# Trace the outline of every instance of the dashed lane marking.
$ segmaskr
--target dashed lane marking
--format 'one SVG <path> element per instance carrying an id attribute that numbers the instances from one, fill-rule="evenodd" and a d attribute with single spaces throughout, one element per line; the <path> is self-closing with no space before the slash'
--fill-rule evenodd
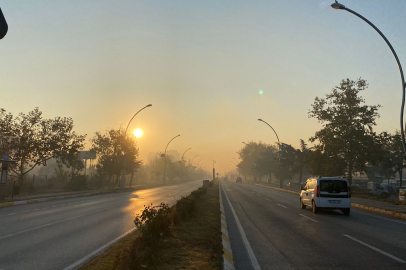
<path id="1" fill-rule="evenodd" d="M 406 263 L 406 261 L 403 260 L 397 257 L 379 249 L 366 243 L 351 236 L 343 234 L 346 237 L 363 245 L 384 255 L 389 257 L 401 263 Z"/>
<path id="2" fill-rule="evenodd" d="M 271 201 L 273 201 L 267 198 L 265 198 L 266 200 Z"/>
<path id="3" fill-rule="evenodd" d="M 17 214 L 15 213 L 11 213 L 9 214 L 7 215 L 9 216 Z"/>
<path id="4" fill-rule="evenodd" d="M 308 219 L 314 222 L 318 222 L 318 221 L 306 216 L 302 214 L 299 214 L 299 215 Z"/>
<path id="5" fill-rule="evenodd" d="M 278 203 L 276 204 L 284 208 L 288 208 L 287 207 L 282 205 Z"/>

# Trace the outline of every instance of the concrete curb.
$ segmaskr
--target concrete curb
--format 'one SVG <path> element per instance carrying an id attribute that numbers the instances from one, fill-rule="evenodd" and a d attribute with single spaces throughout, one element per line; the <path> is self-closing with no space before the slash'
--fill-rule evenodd
<path id="1" fill-rule="evenodd" d="M 221 227 L 222 235 L 223 255 L 223 269 L 226 270 L 235 270 L 232 252 L 231 246 L 229 238 L 228 230 L 225 213 L 223 203 L 220 184 L 219 186 L 219 196 L 221 215 Z"/>
<path id="2" fill-rule="evenodd" d="M 373 207 L 355 203 L 351 203 L 351 206 L 357 208 L 368 211 L 378 214 L 383 215 L 397 219 L 398 219 L 406 221 L 406 213 L 401 213 L 389 210 Z M 256 184 L 252 184 L 255 185 L 260 186 L 285 192 L 297 195 L 301 193 L 288 190 L 285 190 L 280 188 L 272 187 L 264 185 Z"/>
<path id="3" fill-rule="evenodd" d="M 4 208 L 5 207 L 21 205 L 28 204 L 36 203 L 40 202 L 57 200 L 73 198 L 90 196 L 98 194 L 107 193 L 110 191 L 99 191 L 97 192 L 93 192 L 83 193 L 75 195 L 71 195 L 61 196 L 52 197 L 33 199 L 20 201 L 8 202 L 0 203 L 0 208 Z"/>

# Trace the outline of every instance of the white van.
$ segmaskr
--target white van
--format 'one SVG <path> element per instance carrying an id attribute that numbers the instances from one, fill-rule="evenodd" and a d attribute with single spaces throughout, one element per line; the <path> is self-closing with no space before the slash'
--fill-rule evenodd
<path id="1" fill-rule="evenodd" d="M 349 215 L 350 211 L 351 203 L 351 196 L 349 184 L 348 180 L 346 178 L 328 177 L 320 177 L 318 178 L 311 178 L 307 180 L 305 186 L 301 187 L 300 200 L 300 204 L 302 209 L 306 209 L 306 206 L 311 206 L 314 213 L 315 213 L 320 209 L 337 209 L 342 211 L 345 215 Z"/>

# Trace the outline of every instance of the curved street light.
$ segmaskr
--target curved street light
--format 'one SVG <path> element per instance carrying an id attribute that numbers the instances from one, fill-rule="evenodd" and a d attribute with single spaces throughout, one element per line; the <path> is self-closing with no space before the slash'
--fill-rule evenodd
<path id="1" fill-rule="evenodd" d="M 166 166 L 167 154 L 166 156 L 167 149 L 170 143 L 176 138 L 180 136 L 180 134 L 176 136 L 171 139 L 168 143 L 165 149 L 164 158 L 164 167 L 163 180 L 163 184 L 165 184 L 166 172 Z"/>
<path id="2" fill-rule="evenodd" d="M 192 166 L 193 164 L 194 159 L 200 155 L 196 155 L 192 160 L 190 165 Z"/>
<path id="3" fill-rule="evenodd" d="M 248 146 L 248 144 L 244 142 L 241 142 L 244 144 Z"/>
<path id="4" fill-rule="evenodd" d="M 182 169 L 183 165 L 182 167 L 183 161 L 183 160 L 185 153 L 189 150 L 193 148 L 187 148 L 189 149 L 185 150 L 182 156 L 180 161 L 178 162 L 181 164 L 180 173 L 180 180 L 182 183 L 182 175 L 183 177 Z"/>
<path id="5" fill-rule="evenodd" d="M 261 119 L 258 119 L 258 121 L 260 121 L 268 125 L 274 132 L 278 140 L 278 145 L 279 149 L 278 158 L 279 176 L 280 188 L 283 188 L 283 184 L 281 174 L 281 146 L 279 138 L 276 132 L 272 126 L 268 123 L 265 121 Z"/>
<path id="6" fill-rule="evenodd" d="M 192 149 L 193 148 L 187 148 L 189 149 L 185 150 L 182 156 L 180 161 L 178 162 L 181 163 L 182 163 L 184 156 L 186 152 Z"/>
<path id="7" fill-rule="evenodd" d="M 202 158 L 201 160 L 197 162 L 196 167 L 198 168 L 199 167 L 199 163 L 204 160 Z"/>
<path id="8" fill-rule="evenodd" d="M 125 182 L 126 169 L 125 171 L 126 164 L 126 159 L 124 155 L 123 167 L 121 173 L 121 188 L 124 188 Z M 136 112 L 130 120 L 126 128 L 125 133 L 125 139 L 127 138 L 127 134 L 128 128 L 130 124 L 136 115 L 140 112 L 146 108 L 153 106 L 151 105 L 153 104 L 149 104 L 147 105 Z"/>
<path id="9" fill-rule="evenodd" d="M 406 153 L 406 145 L 404 133 L 404 129 L 403 124 L 404 126 L 403 118 L 405 102 L 405 88 L 406 86 L 402 67 L 398 57 L 395 51 L 392 46 L 388 40 L 378 28 L 363 16 L 339 3 L 338 4 L 337 0 L 330 6 L 334 9 L 343 10 L 345 10 L 355 15 L 363 20 L 367 23 L 373 28 L 377 31 L 387 44 L 392 52 L 396 60 L 400 73 L 402 84 L 402 100 L 400 118 L 401 136 L 404 150 Z"/>

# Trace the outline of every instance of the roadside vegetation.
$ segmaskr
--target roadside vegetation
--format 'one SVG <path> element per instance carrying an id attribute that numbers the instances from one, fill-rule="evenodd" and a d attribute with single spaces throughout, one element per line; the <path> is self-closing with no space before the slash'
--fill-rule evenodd
<path id="1" fill-rule="evenodd" d="M 285 187 L 289 182 L 300 183 L 310 176 L 346 176 L 351 185 L 357 177 L 363 176 L 363 179 L 380 182 L 384 179 L 390 179 L 398 176 L 402 180 L 402 169 L 406 167 L 406 156 L 403 149 L 400 132 L 395 130 L 391 133 L 386 131 L 378 133 L 374 130 L 379 114 L 380 105 L 367 105 L 365 100 L 360 93 L 368 88 L 367 82 L 362 79 L 353 80 L 345 79 L 323 98 L 316 97 L 307 115 L 321 123 L 321 129 L 307 140 L 313 144 L 310 148 L 305 140 L 300 140 L 300 147 L 296 148 L 291 145 L 284 143 L 271 145 L 260 142 L 248 142 L 238 152 L 240 159 L 236 169 L 229 172 L 228 177 L 234 180 L 239 175 L 246 181 L 274 183 Z M 278 183 L 280 178 L 283 183 Z"/>
<path id="2" fill-rule="evenodd" d="M 123 127 L 110 129 L 104 132 L 96 132 L 90 139 L 90 147 L 89 152 L 92 159 L 86 164 L 83 155 L 80 159 L 80 151 L 84 151 L 86 136 L 75 133 L 73 118 L 65 117 L 44 118 L 38 107 L 27 113 L 21 113 L 16 116 L 0 108 L 0 149 L 3 154 L 8 154 L 10 159 L 18 162 L 10 167 L 7 184 L 0 187 L 0 201 L 10 198 L 15 185 L 20 196 L 50 193 L 99 189 L 112 189 L 120 187 L 121 172 L 124 167 L 126 174 L 125 187 L 142 184 L 156 186 L 166 182 L 170 184 L 205 178 L 209 176 L 208 172 L 194 166 L 185 160 L 175 161 L 172 156 L 160 154 L 146 166 L 139 158 L 139 149 L 134 136 L 127 136 Z M 163 181 L 164 161 L 166 161 L 166 181 Z"/>
<path id="3" fill-rule="evenodd" d="M 205 269 L 222 269 L 222 250 L 221 229 L 218 181 L 211 181 L 209 187 L 202 187 L 192 192 L 189 196 L 180 198 L 175 205 L 171 207 L 163 203 L 159 205 L 147 205 L 141 213 L 135 216 L 133 224 L 138 228 L 134 233 L 124 238 L 101 255 L 95 258 L 81 268 L 81 270 L 114 269 L 118 270 L 143 269 Z"/>

